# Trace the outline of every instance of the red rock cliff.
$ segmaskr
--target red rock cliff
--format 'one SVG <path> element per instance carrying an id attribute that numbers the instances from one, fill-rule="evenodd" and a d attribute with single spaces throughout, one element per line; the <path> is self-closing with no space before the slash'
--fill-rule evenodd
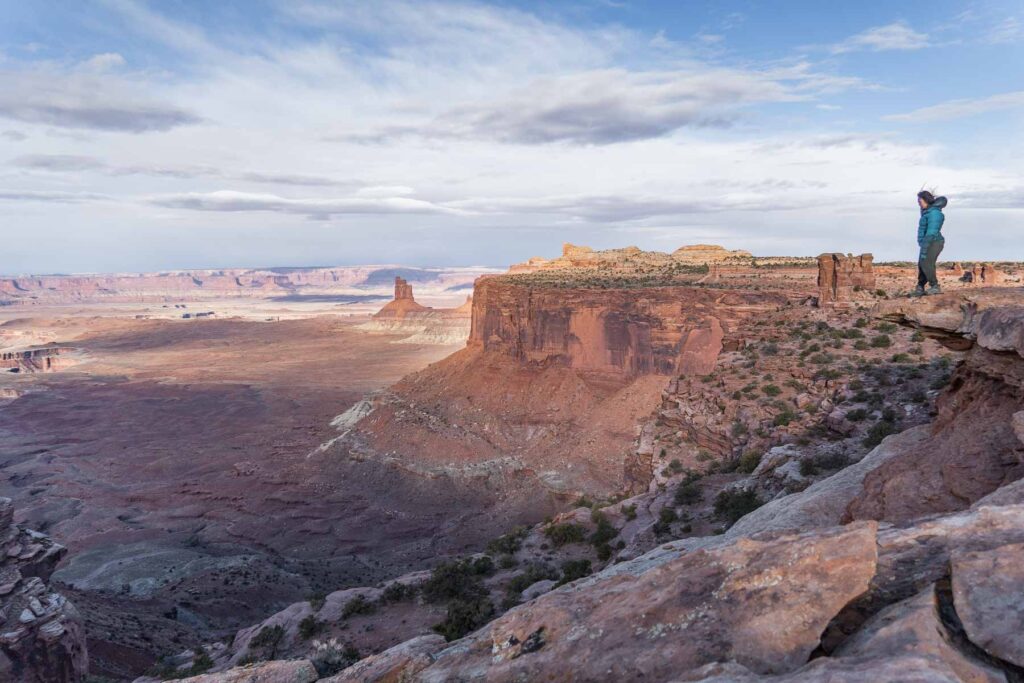
<path id="1" fill-rule="evenodd" d="M 476 282 L 469 347 L 502 354 L 527 362 L 555 363 L 580 370 L 622 373 L 630 377 L 649 374 L 706 373 L 712 368 L 733 320 L 784 303 L 783 297 L 753 292 L 728 291 L 683 287 L 660 287 L 608 290 L 576 288 L 540 288 L 514 284 L 507 279 L 483 277 Z"/>

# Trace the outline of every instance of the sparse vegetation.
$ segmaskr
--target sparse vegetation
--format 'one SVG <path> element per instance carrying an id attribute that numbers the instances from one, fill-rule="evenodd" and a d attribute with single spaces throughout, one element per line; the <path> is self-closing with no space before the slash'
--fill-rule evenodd
<path id="1" fill-rule="evenodd" d="M 718 494 L 715 500 L 714 507 L 715 514 L 730 526 L 747 514 L 760 507 L 764 503 L 753 489 L 725 489 Z"/>

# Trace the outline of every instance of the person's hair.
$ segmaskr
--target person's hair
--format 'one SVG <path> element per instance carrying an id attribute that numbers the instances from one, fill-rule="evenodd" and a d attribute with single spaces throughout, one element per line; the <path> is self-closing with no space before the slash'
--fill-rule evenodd
<path id="1" fill-rule="evenodd" d="M 924 200 L 926 204 L 930 205 L 935 202 L 935 197 L 931 192 L 927 190 L 923 190 L 917 194 L 917 197 Z"/>

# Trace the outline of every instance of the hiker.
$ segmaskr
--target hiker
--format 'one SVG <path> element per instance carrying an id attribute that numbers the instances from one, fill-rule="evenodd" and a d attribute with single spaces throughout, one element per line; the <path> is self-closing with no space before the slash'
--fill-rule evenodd
<path id="1" fill-rule="evenodd" d="M 930 192 L 925 190 L 918 193 L 917 197 L 921 213 L 918 229 L 918 242 L 920 249 L 918 264 L 918 282 L 913 296 L 937 294 L 941 292 L 937 277 L 937 259 L 944 246 L 944 240 L 941 231 L 944 221 L 942 210 L 948 203 L 946 197 L 936 197 Z M 925 284 L 930 285 L 926 291 Z"/>

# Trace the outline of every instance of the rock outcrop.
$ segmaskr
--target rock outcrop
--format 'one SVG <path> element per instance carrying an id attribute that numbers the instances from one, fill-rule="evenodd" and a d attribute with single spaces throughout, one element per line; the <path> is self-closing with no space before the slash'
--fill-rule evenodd
<path id="1" fill-rule="evenodd" d="M 87 673 L 88 662 L 84 629 L 77 611 L 61 594 L 51 591 L 46 583 L 67 550 L 42 534 L 17 527 L 13 521 L 13 507 L 10 499 L 0 497 L 0 680 L 16 683 L 58 683 L 83 681 Z"/>
<path id="2" fill-rule="evenodd" d="M 1024 476 L 1024 449 L 1015 432 L 1015 416 L 1024 406 L 1024 289 L 979 289 L 912 300 L 885 301 L 875 310 L 877 316 L 920 326 L 924 332 L 959 349 L 971 344 L 963 363 L 953 372 L 949 385 L 937 402 L 938 414 L 926 438 L 865 476 L 864 490 L 848 505 L 849 518 L 903 521 L 931 513 L 961 510 L 1003 485 Z"/>
<path id="3" fill-rule="evenodd" d="M 616 249 L 602 250 L 595 250 L 589 247 L 564 243 L 561 257 L 552 259 L 534 257 L 523 263 L 511 266 L 510 273 L 519 273 L 577 268 L 629 269 L 641 266 L 669 266 L 676 264 L 683 266 L 707 266 L 727 262 L 748 263 L 752 257 L 750 252 L 739 250 L 730 251 L 718 245 L 694 245 L 684 246 L 671 253 L 644 251 L 634 246 Z"/>
<path id="4" fill-rule="evenodd" d="M 859 290 L 875 290 L 875 278 L 873 270 L 873 257 L 870 253 L 857 256 L 835 253 L 827 253 L 818 256 L 818 306 L 826 306 L 847 305 L 851 302 L 864 297 L 855 296 Z"/>
<path id="5" fill-rule="evenodd" d="M 396 276 L 394 299 L 374 314 L 371 321 L 360 326 L 363 329 L 404 335 L 398 343 L 453 345 L 463 345 L 469 335 L 470 327 L 472 297 L 468 297 L 466 302 L 458 307 L 447 309 L 437 309 L 420 305 L 415 301 L 412 285 L 402 278 Z"/>

